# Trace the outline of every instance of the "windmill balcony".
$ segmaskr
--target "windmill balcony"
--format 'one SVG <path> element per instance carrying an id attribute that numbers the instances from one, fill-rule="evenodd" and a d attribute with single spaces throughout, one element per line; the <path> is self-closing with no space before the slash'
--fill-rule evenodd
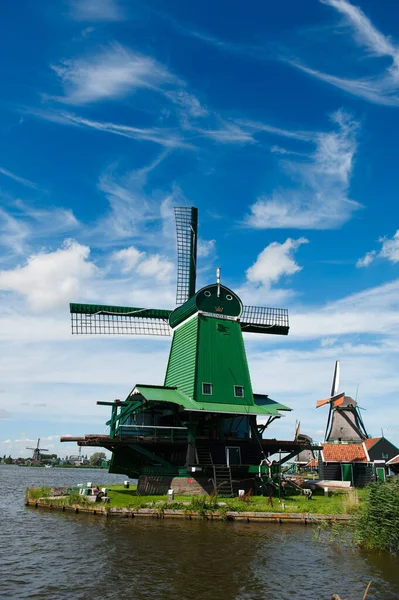
<path id="1" fill-rule="evenodd" d="M 172 442 L 177 441 L 186 441 L 187 439 L 188 431 L 186 427 L 154 426 L 142 425 L 121 425 L 117 432 L 117 437 L 121 438 L 134 438 L 138 441 L 143 440 L 154 442 L 163 442 L 168 441 Z"/>

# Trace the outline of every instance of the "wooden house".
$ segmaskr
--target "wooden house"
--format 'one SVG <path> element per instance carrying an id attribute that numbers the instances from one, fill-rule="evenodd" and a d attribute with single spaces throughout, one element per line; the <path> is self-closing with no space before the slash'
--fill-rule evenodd
<path id="1" fill-rule="evenodd" d="M 365 443 L 322 443 L 322 449 L 319 453 L 319 476 L 320 480 L 350 481 L 352 486 L 363 487 L 368 483 L 374 479 L 374 470 L 372 461 L 370 459 Z"/>

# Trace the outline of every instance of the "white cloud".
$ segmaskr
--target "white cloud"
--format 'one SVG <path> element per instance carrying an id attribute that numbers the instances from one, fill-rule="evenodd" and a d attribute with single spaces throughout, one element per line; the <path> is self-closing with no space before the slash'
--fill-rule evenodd
<path id="1" fill-rule="evenodd" d="M 121 269 L 122 273 L 128 273 L 134 270 L 137 265 L 139 261 L 145 254 L 133 246 L 128 247 L 130 248 L 126 248 L 114 253 L 113 256 L 114 260 L 120 261 L 123 264 Z"/>
<path id="2" fill-rule="evenodd" d="M 0 168 L 0 174 L 1 174 L 27 187 L 31 188 L 36 189 L 36 184 L 26 179 L 16 175 L 13 173 L 1 167 Z"/>
<path id="3" fill-rule="evenodd" d="M 365 256 L 361 258 L 355 263 L 358 268 L 368 266 L 378 258 L 384 258 L 395 264 L 395 263 L 399 262 L 399 228 L 392 238 L 383 237 L 379 239 L 379 242 L 383 244 L 380 251 L 373 250 L 365 254 Z"/>
<path id="4" fill-rule="evenodd" d="M 118 21 L 124 19 L 124 14 L 120 5 L 116 0 L 69 0 L 72 18 L 78 21 Z"/>
<path id="5" fill-rule="evenodd" d="M 153 278 L 160 282 L 166 282 L 170 281 L 175 269 L 175 265 L 171 262 L 158 254 L 154 254 L 139 262 L 137 268 L 137 272 L 141 275 L 148 278 Z"/>
<path id="6" fill-rule="evenodd" d="M 293 256 L 295 251 L 303 244 L 309 243 L 306 238 L 300 238 L 296 240 L 289 238 L 283 243 L 273 242 L 266 247 L 258 256 L 256 261 L 246 272 L 247 279 L 250 283 L 259 284 L 269 287 L 273 284 L 277 283 L 283 276 L 294 274 L 302 269 L 295 261 Z"/>
<path id="7" fill-rule="evenodd" d="M 82 291 L 83 283 L 92 278 L 96 275 L 97 269 L 94 264 L 88 261 L 90 251 L 88 247 L 84 246 L 73 240 L 69 240 L 59 249 L 53 252 L 41 252 L 28 258 L 27 263 L 12 270 L 6 270 L 0 271 L 0 289 L 4 291 L 12 291 L 25 296 L 29 305 L 33 310 L 42 311 L 59 307 L 69 302 L 70 298 Z"/>
<path id="8" fill-rule="evenodd" d="M 382 67 L 376 75 L 367 75 L 352 79 L 333 75 L 309 67 L 298 61 L 287 61 L 293 66 L 312 76 L 352 94 L 374 103 L 395 106 L 399 106 L 399 46 L 393 43 L 390 37 L 382 34 L 373 24 L 360 8 L 353 5 L 346 0 L 321 0 L 321 2 L 334 8 L 344 17 L 345 21 L 353 30 L 354 40 L 358 46 L 365 48 L 368 57 L 375 59 L 385 57 L 391 59 L 388 67 Z"/>
<path id="9" fill-rule="evenodd" d="M 392 239 L 384 238 L 379 239 L 382 243 L 382 248 L 379 254 L 382 258 L 386 258 L 390 261 L 394 263 L 399 262 L 399 230 L 397 230 Z"/>
<path id="10" fill-rule="evenodd" d="M 122 262 L 122 273 L 127 273 L 136 272 L 142 277 L 154 279 L 159 282 L 169 282 L 175 270 L 175 265 L 165 257 L 163 257 L 158 254 L 149 254 L 145 252 L 137 250 L 133 245 L 128 248 L 123 249 L 113 254 L 113 259 Z"/>
<path id="11" fill-rule="evenodd" d="M 348 196 L 354 157 L 357 147 L 356 141 L 359 123 L 344 111 L 340 110 L 332 115 L 331 119 L 335 127 L 335 131 L 313 133 L 315 149 L 308 160 L 306 158 L 281 161 L 283 167 L 295 186 L 288 188 L 277 189 L 268 195 L 259 197 L 255 203 L 250 207 L 251 213 L 246 219 L 246 224 L 256 229 L 271 228 L 325 229 L 337 228 L 350 219 L 353 212 L 361 207 L 358 203 L 351 200 Z"/>
<path id="12" fill-rule="evenodd" d="M 177 83 L 177 78 L 164 67 L 151 58 L 131 51 L 118 44 L 113 44 L 98 54 L 94 54 L 85 58 L 66 60 L 59 64 L 51 66 L 60 79 L 64 89 L 64 96 L 55 98 L 61 102 L 76 105 L 82 105 L 103 100 L 123 97 L 134 90 L 141 88 L 159 90 L 161 86 L 167 83 Z"/>
<path id="13" fill-rule="evenodd" d="M 198 241 L 198 245 L 197 249 L 198 257 L 206 257 L 213 253 L 215 251 L 216 241 L 213 239 L 209 240 L 205 240 L 199 237 Z"/>
<path id="14" fill-rule="evenodd" d="M 377 256 L 377 254 L 375 250 L 365 253 L 364 257 L 358 259 L 356 263 L 356 267 L 358 268 L 365 267 L 369 266 L 374 261 Z"/>

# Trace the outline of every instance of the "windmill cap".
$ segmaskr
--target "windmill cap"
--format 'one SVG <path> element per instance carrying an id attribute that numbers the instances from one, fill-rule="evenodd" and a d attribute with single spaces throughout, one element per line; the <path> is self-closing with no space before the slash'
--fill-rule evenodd
<path id="1" fill-rule="evenodd" d="M 190 299 L 172 312 L 169 319 L 170 327 L 175 327 L 189 317 L 197 312 L 202 312 L 233 317 L 238 317 L 242 314 L 243 306 L 241 299 L 231 290 L 225 286 L 215 283 L 202 288 Z"/>

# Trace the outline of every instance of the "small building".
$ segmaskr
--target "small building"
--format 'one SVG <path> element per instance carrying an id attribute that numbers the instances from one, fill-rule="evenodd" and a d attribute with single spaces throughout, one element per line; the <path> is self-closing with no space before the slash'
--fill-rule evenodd
<path id="1" fill-rule="evenodd" d="M 395 463 L 390 463 L 399 453 L 399 449 L 383 436 L 382 437 L 370 438 L 364 441 L 370 458 L 374 465 L 376 478 L 377 479 L 384 481 L 386 476 L 390 474 L 390 470 L 395 471 L 392 467 Z"/>
<path id="2" fill-rule="evenodd" d="M 368 439 L 364 442 L 368 452 L 370 458 L 372 462 L 379 461 L 383 461 L 387 462 L 389 461 L 399 454 L 399 450 L 397 447 L 384 437 L 375 437 Z"/>
<path id="3" fill-rule="evenodd" d="M 363 487 L 375 479 L 373 464 L 366 449 L 365 443 L 322 443 L 322 449 L 319 454 L 319 479 L 324 480 L 349 481 L 353 485 L 357 487 Z"/>

